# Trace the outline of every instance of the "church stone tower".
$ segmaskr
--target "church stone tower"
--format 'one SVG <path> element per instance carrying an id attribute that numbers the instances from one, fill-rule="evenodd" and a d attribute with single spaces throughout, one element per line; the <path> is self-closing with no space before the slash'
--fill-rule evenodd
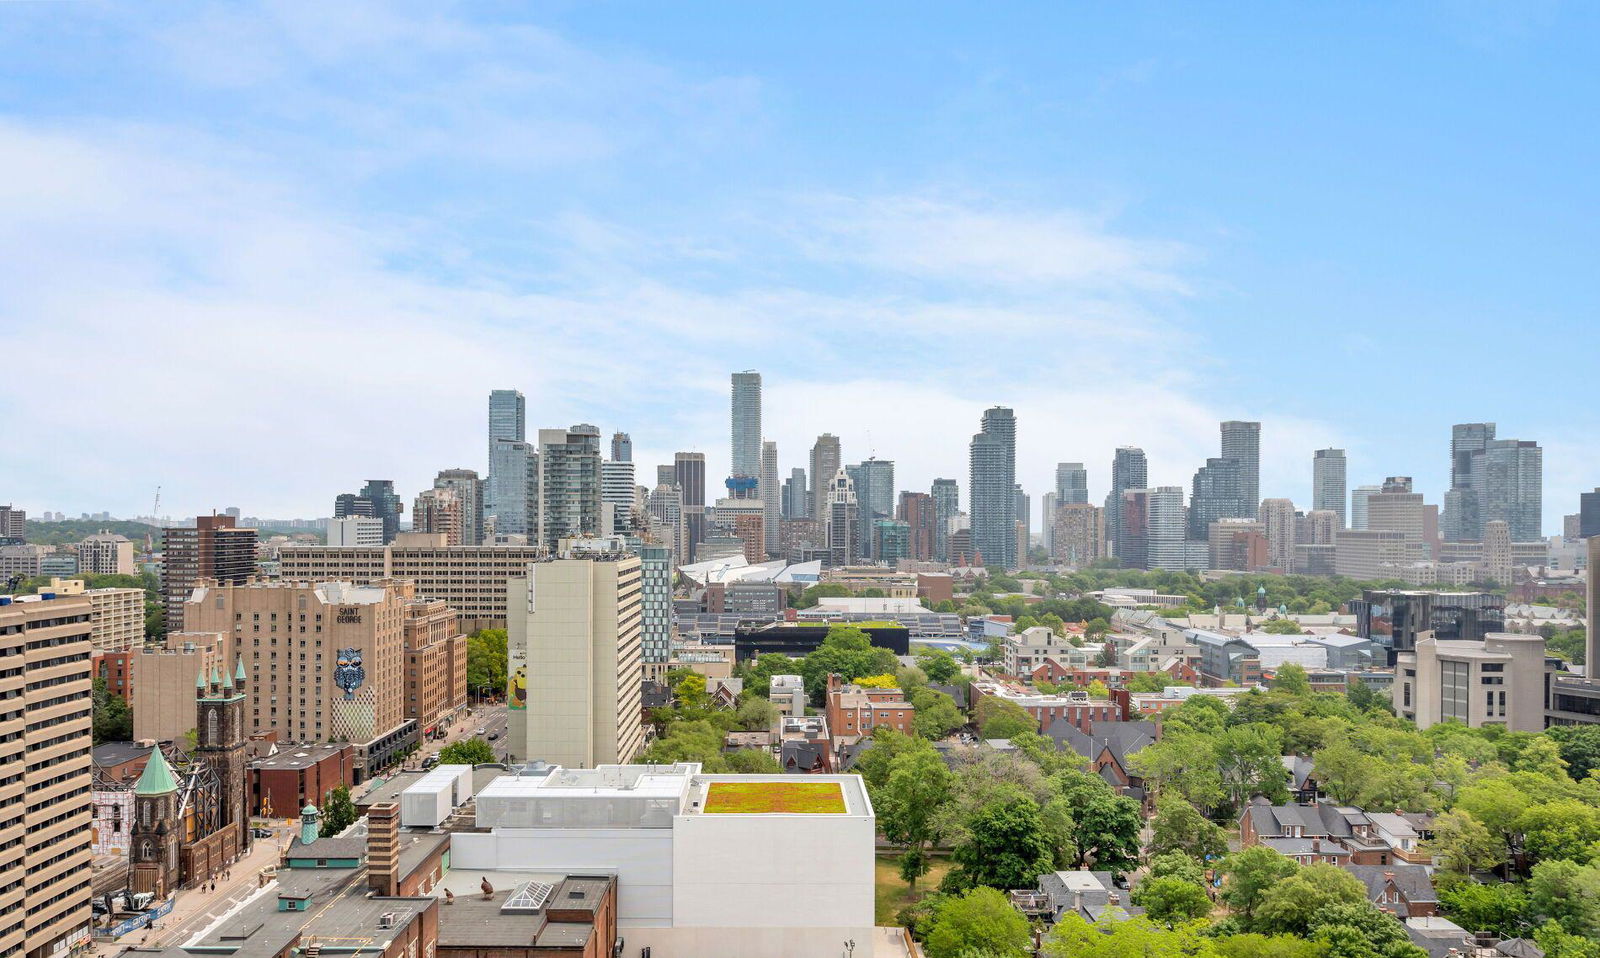
<path id="1" fill-rule="evenodd" d="M 160 748 L 155 747 L 134 789 L 133 823 L 130 833 L 130 887 L 136 893 L 148 892 L 154 894 L 157 901 L 164 899 L 178 887 L 180 881 L 179 866 L 180 829 L 178 819 L 178 783 Z"/>
<path id="2" fill-rule="evenodd" d="M 220 825 L 238 831 L 237 846 L 241 855 L 248 851 L 251 841 L 249 811 L 246 807 L 245 708 L 247 698 L 245 686 L 246 678 L 241 655 L 231 678 L 224 669 L 214 668 L 209 684 L 202 673 L 197 680 L 196 722 L 197 736 L 196 757 L 217 773 L 220 784 Z"/>

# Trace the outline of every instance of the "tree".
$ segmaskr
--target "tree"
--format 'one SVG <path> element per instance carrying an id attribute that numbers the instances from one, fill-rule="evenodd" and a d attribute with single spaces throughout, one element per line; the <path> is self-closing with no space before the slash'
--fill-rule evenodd
<path id="1" fill-rule="evenodd" d="M 1006 798 L 992 802 L 980 809 L 967 823 L 968 838 L 955 848 L 952 857 L 958 867 L 946 875 L 952 891 L 982 885 L 998 889 L 1031 888 L 1040 873 L 1050 870 L 1053 856 L 1045 836 L 1037 805 L 1025 794 L 1013 792 Z"/>
<path id="2" fill-rule="evenodd" d="M 1086 622 L 1084 630 L 1085 637 L 1090 640 L 1099 639 L 1111 631 L 1110 623 L 1103 617 L 1094 617 Z"/>
<path id="3" fill-rule="evenodd" d="M 1203 885 L 1175 876 L 1149 878 L 1139 883 L 1131 895 L 1131 902 L 1145 909 L 1150 919 L 1171 927 L 1176 924 L 1203 918 L 1211 913 L 1212 902 Z"/>
<path id="4" fill-rule="evenodd" d="M 105 678 L 97 677 L 93 679 L 91 703 L 92 715 L 92 742 L 96 745 L 111 741 L 128 741 L 132 739 L 132 713 L 126 702 L 119 696 L 110 693 Z"/>
<path id="5" fill-rule="evenodd" d="M 1559 860 L 1540 863 L 1534 867 L 1528 884 L 1529 902 L 1533 911 L 1540 916 L 1557 921 L 1567 933 L 1592 938 L 1600 938 L 1600 865 L 1583 866 L 1571 861 Z"/>
<path id="6" fill-rule="evenodd" d="M 870 790 L 880 788 L 886 785 L 893 769 L 895 759 L 903 753 L 913 751 L 924 751 L 930 754 L 936 754 L 930 744 L 921 738 L 910 736 L 885 726 L 880 726 L 874 730 L 870 747 L 862 752 L 853 770 L 863 778 Z"/>
<path id="7" fill-rule="evenodd" d="M 495 695 L 504 693 L 507 689 L 508 651 L 508 634 L 506 629 L 483 629 L 468 637 L 466 648 L 467 654 L 467 685 L 482 695 Z"/>
<path id="8" fill-rule="evenodd" d="M 1339 904 L 1368 905 L 1365 886 L 1351 874 L 1332 864 L 1318 863 L 1304 867 L 1263 890 L 1259 901 L 1251 916 L 1252 929 L 1270 933 L 1307 934 L 1311 928 L 1314 916 L 1326 909 Z"/>
<path id="9" fill-rule="evenodd" d="M 847 597 L 853 594 L 849 587 L 839 583 L 819 583 L 803 590 L 800 596 L 794 603 L 794 607 L 798 609 L 810 608 L 816 606 L 820 598 L 829 597 Z"/>
<path id="10" fill-rule="evenodd" d="M 1253 915 L 1265 892 L 1298 871 L 1298 864 L 1273 849 L 1262 845 L 1254 845 L 1231 855 L 1225 860 L 1222 869 L 1227 878 L 1221 896 L 1231 909 L 1248 921 Z"/>
<path id="11" fill-rule="evenodd" d="M 438 758 L 440 764 L 462 764 L 469 765 L 490 764 L 497 761 L 493 749 L 487 741 L 479 738 L 466 738 L 448 744 L 439 751 Z"/>
<path id="12" fill-rule="evenodd" d="M 1254 794 L 1262 794 L 1275 803 L 1286 801 L 1288 773 L 1282 763 L 1283 746 L 1281 729 L 1261 722 L 1226 728 L 1216 742 L 1216 755 L 1223 782 L 1235 806 L 1240 808 Z"/>
<path id="13" fill-rule="evenodd" d="M 1268 634 L 1291 635 L 1303 634 L 1304 630 L 1298 623 L 1293 620 L 1285 618 L 1270 618 L 1258 626 L 1260 631 Z"/>
<path id="14" fill-rule="evenodd" d="M 319 837 L 326 838 L 341 834 L 355 822 L 359 815 L 352 801 L 348 786 L 340 785 L 331 791 L 323 802 Z"/>
<path id="15" fill-rule="evenodd" d="M 1451 918 L 1461 927 L 1475 931 L 1484 930 L 1505 937 L 1523 936 L 1529 929 L 1529 902 L 1527 893 L 1520 885 L 1509 883 L 1480 884 L 1471 880 L 1437 892 L 1439 900 Z"/>
<path id="16" fill-rule="evenodd" d="M 1565 761 L 1569 775 L 1576 781 L 1582 781 L 1588 778 L 1591 772 L 1600 768 L 1600 725 L 1587 725 L 1556 726 L 1546 730 L 1544 734 L 1557 743 L 1560 757 Z"/>
<path id="17" fill-rule="evenodd" d="M 1093 699 L 1105 699 L 1109 697 L 1109 691 L 1105 683 L 1099 679 L 1094 679 L 1088 685 L 1087 690 L 1089 697 Z"/>
<path id="18" fill-rule="evenodd" d="M 936 690 L 924 688 L 913 690 L 911 701 L 916 710 L 913 719 L 913 729 L 918 736 L 930 740 L 939 740 L 966 723 L 966 718 L 950 696 Z"/>
<path id="19" fill-rule="evenodd" d="M 1148 878 L 1175 877 L 1200 885 L 1206 884 L 1205 868 L 1202 862 L 1182 852 L 1168 852 L 1151 858 L 1148 867 Z"/>
<path id="20" fill-rule="evenodd" d="M 1108 789 L 1076 799 L 1065 797 L 1069 818 L 1066 834 L 1065 859 L 1070 868 L 1091 865 L 1098 870 L 1125 872 L 1137 866 L 1140 848 L 1139 833 L 1142 823 L 1138 803 L 1133 799 L 1112 794 Z M 1075 772 L 1069 774 L 1084 775 L 1088 773 Z"/>
<path id="21" fill-rule="evenodd" d="M 1324 958 L 1326 952 L 1323 946 L 1296 936 L 1284 935 L 1266 936 L 1253 933 L 1244 933 L 1218 937 L 1215 942 L 1215 948 L 1219 958 Z"/>
<path id="22" fill-rule="evenodd" d="M 817 649 L 808 654 L 801 663 L 800 672 L 814 703 L 820 703 L 830 674 L 838 674 L 846 683 L 865 676 L 892 674 L 899 663 L 892 651 L 873 646 L 867 633 L 853 626 L 833 626 Z"/>
<path id="23" fill-rule="evenodd" d="M 1022 732 L 1037 732 L 1040 726 L 1030 713 L 1015 703 L 992 696 L 985 696 L 979 700 L 976 715 L 982 736 L 987 739 L 1008 739 Z"/>
<path id="24" fill-rule="evenodd" d="M 1523 835 L 1523 850 L 1536 861 L 1568 860 L 1581 863 L 1589 861 L 1595 853 L 1600 842 L 1600 807 L 1575 799 L 1563 799 L 1529 806 L 1516 820 L 1516 827 Z"/>
<path id="25" fill-rule="evenodd" d="M 930 750 L 905 751 L 892 760 L 887 782 L 880 788 L 874 789 L 871 797 L 878 816 L 878 824 L 886 839 L 905 848 L 901 873 L 914 891 L 916 878 L 927 872 L 926 848 L 938 838 L 936 822 L 940 810 L 951 798 L 952 774 L 938 755 Z"/>
<path id="26" fill-rule="evenodd" d="M 925 648 L 919 650 L 916 655 L 917 664 L 927 676 L 929 681 L 936 684 L 947 684 L 960 670 L 960 665 L 946 649 Z"/>
<path id="27" fill-rule="evenodd" d="M 1224 798 L 1224 791 L 1215 749 L 1215 736 L 1219 731 L 1207 733 L 1197 731 L 1187 724 L 1180 723 L 1165 734 L 1160 741 L 1148 745 L 1129 756 L 1130 766 L 1147 780 L 1158 796 L 1174 795 L 1199 808 L 1212 808 Z M 1194 695 L 1190 702 L 1204 697 Z"/>
<path id="28" fill-rule="evenodd" d="M 1141 693 L 1160 692 L 1172 678 L 1164 672 L 1136 672 L 1125 677 L 1124 686 L 1128 691 Z"/>
<path id="29" fill-rule="evenodd" d="M 1326 948 L 1329 958 L 1428 958 L 1428 952 L 1412 944 L 1404 927 L 1396 917 L 1379 910 L 1366 900 L 1327 905 L 1315 912 L 1308 922 L 1308 935 Z"/>
<path id="30" fill-rule="evenodd" d="M 1011 904 L 1003 892 L 987 887 L 975 887 L 960 895 L 947 898 L 939 903 L 924 943 L 926 958 L 967 958 L 978 955 L 988 958 L 1023 958 L 1031 952 L 1031 937 L 1028 922 Z"/>
<path id="31" fill-rule="evenodd" d="M 1437 816 L 1434 823 L 1432 839 L 1427 843 L 1443 870 L 1465 875 L 1501 864 L 1505 859 L 1505 842 L 1468 813 L 1459 809 L 1453 809 Z"/>
<path id="32" fill-rule="evenodd" d="M 1358 681 L 1348 687 L 1346 697 L 1352 706 L 1362 711 L 1393 711 L 1392 700 L 1387 696 L 1377 691 L 1364 682 Z"/>
<path id="33" fill-rule="evenodd" d="M 1075 914 L 1067 913 L 1054 927 L 1044 941 L 1042 952 L 1048 958 L 1216 958 L 1215 941 L 1204 934 L 1201 922 L 1182 924 L 1169 928 L 1144 916 L 1136 916 L 1122 920 L 1104 919 L 1093 925 Z"/>
<path id="34" fill-rule="evenodd" d="M 763 731 L 773 729 L 778 716 L 778 708 L 765 698 L 750 694 L 739 704 L 735 712 L 735 723 L 738 728 L 745 731 Z"/>
<path id="35" fill-rule="evenodd" d="M 1201 815 L 1189 802 L 1175 794 L 1158 797 L 1156 804 L 1156 813 L 1151 823 L 1152 833 L 1150 853 L 1155 856 L 1178 851 L 1198 859 L 1224 856 L 1227 852 L 1226 833 L 1218 826 Z"/>
<path id="36" fill-rule="evenodd" d="M 1286 663 L 1278 668 L 1272 686 L 1274 691 L 1298 697 L 1310 695 L 1311 691 L 1308 675 L 1304 667 L 1295 663 Z M 1292 630 L 1298 632 L 1298 625 Z M 1271 620 L 1275 622 L 1287 620 Z"/>

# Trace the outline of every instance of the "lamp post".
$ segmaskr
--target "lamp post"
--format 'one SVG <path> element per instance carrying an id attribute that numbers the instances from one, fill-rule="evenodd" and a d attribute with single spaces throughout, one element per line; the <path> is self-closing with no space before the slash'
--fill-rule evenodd
<path id="1" fill-rule="evenodd" d="M 853 951 L 856 945 L 853 939 L 847 939 L 843 944 L 845 949 L 847 958 L 853 958 Z"/>

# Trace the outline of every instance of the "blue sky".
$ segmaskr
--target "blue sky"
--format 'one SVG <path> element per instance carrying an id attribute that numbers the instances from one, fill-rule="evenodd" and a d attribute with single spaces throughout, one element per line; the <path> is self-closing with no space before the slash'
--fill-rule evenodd
<path id="1" fill-rule="evenodd" d="M 767 381 L 766 429 L 787 471 L 823 430 L 843 436 L 846 458 L 895 458 L 902 487 L 966 473 L 966 444 L 988 404 L 1018 409 L 1021 480 L 1037 496 L 1060 459 L 1088 462 L 1092 495 L 1103 494 L 1113 447 L 1133 443 L 1150 452 L 1152 484 L 1188 484 L 1225 418 L 1263 419 L 1263 492 L 1308 504 L 1312 448 L 1347 446 L 1352 485 L 1408 473 L 1438 502 L 1451 422 L 1493 419 L 1503 435 L 1545 444 L 1547 532 L 1600 477 L 1595 414 L 1574 370 L 1596 347 L 1598 8 L 1550 3 L 985 5 L 953 4 L 114 4 L 0 3 L 0 326 L 8 356 L 0 400 L 8 431 L 0 496 L 35 510 L 143 512 L 157 483 L 175 514 L 234 504 L 255 515 L 313 515 L 368 476 L 393 477 L 408 498 L 441 467 L 483 467 L 483 402 L 490 387 L 528 392 L 530 427 L 586 422 L 631 432 L 645 469 L 683 447 L 707 451 L 714 473 L 727 463 L 727 373 L 757 367 Z"/>

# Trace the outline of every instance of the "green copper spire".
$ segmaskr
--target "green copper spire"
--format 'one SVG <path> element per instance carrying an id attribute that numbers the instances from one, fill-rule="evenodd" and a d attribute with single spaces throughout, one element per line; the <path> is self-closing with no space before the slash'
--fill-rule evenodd
<path id="1" fill-rule="evenodd" d="M 237 666 L 235 676 L 235 680 L 237 684 L 242 684 L 246 679 L 246 674 L 243 662 L 242 653 L 237 658 Z"/>
<path id="2" fill-rule="evenodd" d="M 211 684 L 220 686 L 223 682 L 220 668 L 214 664 L 212 672 Z"/>
<path id="3" fill-rule="evenodd" d="M 196 687 L 197 691 L 203 691 L 207 688 L 205 680 L 204 671 L 202 667 L 197 673 Z"/>
<path id="4" fill-rule="evenodd" d="M 152 749 L 151 755 L 135 787 L 135 795 L 161 795 L 176 791 L 178 786 L 171 769 L 160 748 Z"/>

